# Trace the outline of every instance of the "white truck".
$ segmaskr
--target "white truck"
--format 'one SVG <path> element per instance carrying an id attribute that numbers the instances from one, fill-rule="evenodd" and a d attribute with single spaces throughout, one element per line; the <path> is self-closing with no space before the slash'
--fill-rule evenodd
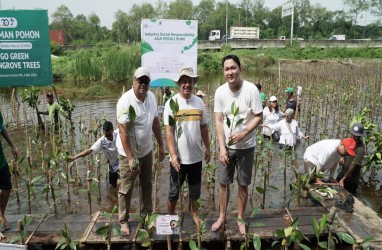
<path id="1" fill-rule="evenodd" d="M 231 27 L 230 30 L 230 38 L 233 39 L 259 39 L 260 37 L 260 28 L 258 27 Z"/>
<path id="2" fill-rule="evenodd" d="M 208 40 L 212 41 L 216 40 L 220 40 L 221 39 L 220 30 L 211 30 L 209 34 L 209 36 Z"/>
<path id="3" fill-rule="evenodd" d="M 345 40 L 346 39 L 346 35 L 333 35 L 333 36 L 328 39 L 330 40 Z"/>

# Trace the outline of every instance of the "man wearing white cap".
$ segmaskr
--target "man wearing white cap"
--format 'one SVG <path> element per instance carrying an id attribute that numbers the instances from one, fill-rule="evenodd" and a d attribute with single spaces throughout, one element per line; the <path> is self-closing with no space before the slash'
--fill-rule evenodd
<path id="1" fill-rule="evenodd" d="M 365 154 L 365 147 L 361 139 L 365 134 L 364 128 L 362 124 L 357 122 L 352 125 L 350 129 L 351 137 L 355 140 L 356 144 L 355 151 L 355 156 L 348 156 L 344 157 L 343 167 L 337 177 L 337 181 L 339 181 L 340 186 L 344 188 L 351 193 L 356 193 L 358 186 L 358 181 L 359 181 L 362 164 L 363 159 Z"/>
<path id="2" fill-rule="evenodd" d="M 168 197 L 168 213 L 173 215 L 179 195 L 180 189 L 187 176 L 190 199 L 194 222 L 199 226 L 199 220 L 197 214 L 198 207 L 193 203 L 200 198 L 201 190 L 201 181 L 202 163 L 203 155 L 201 141 L 203 141 L 205 148 L 204 159 L 207 164 L 210 159 L 210 148 L 208 132 L 207 117 L 203 102 L 200 98 L 192 94 L 193 89 L 198 77 L 194 72 L 192 68 L 182 68 L 177 79 L 175 81 L 179 86 L 179 93 L 170 99 L 165 105 L 163 118 L 165 127 L 167 144 L 169 149 L 170 159 L 170 189 Z M 178 104 L 178 110 L 171 108 Z M 177 134 L 181 126 L 181 135 Z"/>
<path id="3" fill-rule="evenodd" d="M 140 179 L 141 197 L 139 197 L 142 202 L 142 211 L 139 212 L 144 216 L 152 212 L 152 169 L 153 159 L 152 154 L 153 144 L 152 135 L 153 133 L 159 145 L 159 161 L 163 161 L 164 157 L 164 148 L 161 134 L 160 123 L 158 118 L 156 98 L 153 93 L 149 91 L 150 77 L 149 71 L 145 67 L 140 67 L 135 72 L 133 80 L 133 88 L 122 95 L 117 104 L 117 117 L 119 132 L 119 136 L 116 143 L 119 155 L 121 184 L 118 193 L 119 211 L 119 219 L 122 234 L 129 235 L 130 231 L 128 224 L 130 205 L 134 182 L 138 174 Z M 131 107 L 134 109 L 136 116 L 132 122 L 134 116 L 131 112 Z"/>

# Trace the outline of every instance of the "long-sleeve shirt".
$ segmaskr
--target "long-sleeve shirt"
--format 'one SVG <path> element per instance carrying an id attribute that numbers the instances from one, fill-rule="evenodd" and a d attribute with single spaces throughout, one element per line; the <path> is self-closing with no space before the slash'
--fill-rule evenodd
<path id="1" fill-rule="evenodd" d="M 53 124 L 55 123 L 55 119 L 54 118 L 56 113 L 57 113 L 57 117 L 59 117 L 59 113 L 62 108 L 61 107 L 57 102 L 54 102 L 50 105 L 48 105 L 48 109 L 46 111 L 42 112 L 42 114 L 47 115 L 49 115 L 50 120 L 51 124 Z"/>

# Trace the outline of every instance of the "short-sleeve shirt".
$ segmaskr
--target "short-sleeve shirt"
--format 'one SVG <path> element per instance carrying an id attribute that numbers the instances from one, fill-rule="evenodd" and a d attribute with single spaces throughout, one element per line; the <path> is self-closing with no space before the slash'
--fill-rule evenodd
<path id="1" fill-rule="evenodd" d="M 202 143 L 201 131 L 200 126 L 207 124 L 207 117 L 206 112 L 203 101 L 198 96 L 192 95 L 190 99 L 186 99 L 182 97 L 178 94 L 171 98 L 179 103 L 179 110 L 174 119 L 178 119 L 184 115 L 184 119 L 176 125 L 182 127 L 182 133 L 179 139 L 175 136 L 176 141 L 178 146 L 178 156 L 181 160 L 181 164 L 191 164 L 202 161 L 203 156 L 202 152 L 202 148 L 201 141 Z M 165 106 L 164 113 L 163 117 L 164 125 L 169 125 L 169 116 L 175 117 L 170 107 L 170 102 L 167 102 Z"/>
<path id="2" fill-rule="evenodd" d="M 255 115 L 262 113 L 262 105 L 261 98 L 259 92 L 257 88 L 254 84 L 244 80 L 242 86 L 240 90 L 236 92 L 232 92 L 229 88 L 228 82 L 224 84 L 217 88 L 215 93 L 214 106 L 214 113 L 222 113 L 224 118 L 223 125 L 226 145 L 228 145 L 230 134 L 231 136 L 231 129 L 227 125 L 227 117 L 230 119 L 231 123 L 235 125 L 239 119 L 244 118 L 243 123 L 232 130 L 232 133 L 243 131 L 248 125 L 255 117 Z M 241 141 L 236 144 L 229 146 L 229 148 L 234 149 L 245 149 L 255 147 L 256 143 L 255 133 L 257 132 L 253 131 L 246 135 Z M 231 111 L 231 106 L 234 101 L 239 108 L 239 112 L 233 121 L 234 116 Z"/>
<path id="3" fill-rule="evenodd" d="M 114 140 L 110 141 L 104 136 L 103 136 L 96 141 L 91 147 L 91 148 L 95 153 L 99 153 L 102 150 L 109 165 L 113 166 L 112 167 L 113 172 L 117 172 L 119 168 L 118 149 L 117 151 L 116 143 L 119 133 L 119 129 L 117 129 L 113 131 L 113 139 Z"/>
<path id="4" fill-rule="evenodd" d="M 117 104 L 117 119 L 118 123 L 125 124 L 130 122 L 128 114 L 129 114 L 129 107 L 132 106 L 136 113 L 136 118 L 134 124 L 131 124 L 128 133 L 129 138 L 131 147 L 133 151 L 134 155 L 136 155 L 137 144 L 139 147 L 138 158 L 141 158 L 148 154 L 153 148 L 153 134 L 152 130 L 153 122 L 154 118 L 158 116 L 157 111 L 157 103 L 154 94 L 148 90 L 144 102 L 140 101 L 136 96 L 133 89 L 131 89 L 123 94 L 119 100 Z M 127 156 L 123 148 L 122 143 L 119 135 L 116 142 L 118 153 L 123 156 Z"/>
<path id="5" fill-rule="evenodd" d="M 0 139 L 0 169 L 4 167 L 8 164 L 4 153 L 3 150 L 2 143 Z M 1 112 L 0 113 L 0 133 L 2 133 L 2 131 L 6 129 L 5 123 Z"/>
<path id="6" fill-rule="evenodd" d="M 341 156 L 337 151 L 337 149 L 341 142 L 341 140 L 335 139 L 326 139 L 315 143 L 308 147 L 307 148 L 304 154 L 304 159 L 310 162 L 316 166 L 316 172 L 328 170 L 336 167 L 338 163 Z"/>
<path id="7" fill-rule="evenodd" d="M 57 112 L 57 114 L 59 118 L 59 113 L 62 108 L 61 107 L 57 102 L 54 102 L 50 105 L 48 105 L 48 110 L 42 113 L 46 115 L 48 114 L 50 119 L 51 124 L 54 124 L 55 120 L 54 122 L 54 117 Z"/>

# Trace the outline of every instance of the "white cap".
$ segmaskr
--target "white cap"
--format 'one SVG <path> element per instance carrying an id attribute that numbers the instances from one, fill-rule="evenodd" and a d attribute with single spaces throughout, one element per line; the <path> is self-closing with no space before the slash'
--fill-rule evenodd
<path id="1" fill-rule="evenodd" d="M 180 69 L 178 77 L 175 80 L 176 83 L 177 81 L 177 84 L 182 76 L 186 76 L 190 77 L 194 79 L 194 83 L 196 83 L 198 80 L 198 75 L 194 74 L 193 68 L 189 67 L 184 67 Z"/>
<path id="2" fill-rule="evenodd" d="M 205 94 L 200 90 L 198 91 L 197 91 L 196 95 L 199 96 L 205 96 Z"/>
<path id="3" fill-rule="evenodd" d="M 269 100 L 270 102 L 274 101 L 278 101 L 277 100 L 276 96 L 271 96 Z"/>
<path id="4" fill-rule="evenodd" d="M 143 67 L 140 67 L 135 71 L 134 76 L 135 78 L 139 78 L 143 76 L 146 76 L 151 79 L 149 70 Z"/>

